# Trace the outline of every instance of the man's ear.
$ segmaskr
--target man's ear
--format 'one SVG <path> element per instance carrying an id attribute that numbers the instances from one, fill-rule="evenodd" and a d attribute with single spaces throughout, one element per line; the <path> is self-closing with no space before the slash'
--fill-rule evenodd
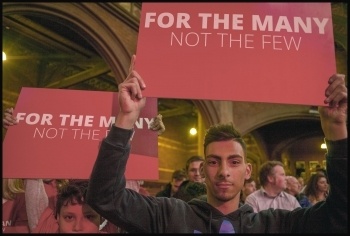
<path id="1" fill-rule="evenodd" d="M 248 180 L 251 176 L 252 171 L 252 167 L 251 163 L 247 163 L 246 166 L 246 171 L 245 180 Z"/>

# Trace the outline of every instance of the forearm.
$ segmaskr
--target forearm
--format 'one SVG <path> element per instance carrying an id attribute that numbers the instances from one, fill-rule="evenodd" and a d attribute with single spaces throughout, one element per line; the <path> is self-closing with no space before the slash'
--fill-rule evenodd
<path id="1" fill-rule="evenodd" d="M 115 213 L 114 209 L 115 205 L 115 198 L 125 187 L 125 179 L 124 175 L 130 150 L 130 139 L 133 133 L 133 130 L 122 129 L 117 127 L 112 127 L 107 137 L 103 141 L 100 148 L 97 159 L 94 165 L 89 184 L 87 195 L 87 202 L 92 207 L 100 214 L 107 219 L 110 220 Z"/>
<path id="2" fill-rule="evenodd" d="M 25 194 L 26 208 L 28 219 L 28 223 L 30 230 L 33 230 L 37 225 L 41 215 L 48 206 L 49 203 L 47 193 L 46 195 L 44 184 L 42 180 L 43 179 L 26 179 L 25 182 Z"/>

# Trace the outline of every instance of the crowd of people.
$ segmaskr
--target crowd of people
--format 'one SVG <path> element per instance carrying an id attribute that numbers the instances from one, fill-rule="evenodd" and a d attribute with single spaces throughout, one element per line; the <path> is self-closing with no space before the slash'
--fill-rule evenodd
<path id="1" fill-rule="evenodd" d="M 258 179 L 251 178 L 252 165 L 247 162 L 247 147 L 241 135 L 231 123 L 213 125 L 206 132 L 204 140 L 204 156 L 190 156 L 182 169 L 174 171 L 170 180 L 163 190 L 152 196 L 141 187 L 142 181 L 125 179 L 125 167 L 130 153 L 134 124 L 147 100 L 142 95 L 142 91 L 146 89 L 146 83 L 134 69 L 136 56 L 133 55 L 128 77 L 119 86 L 119 111 L 115 123 L 102 143 L 89 180 L 49 179 L 3 179 L 3 233 L 185 233 L 326 233 L 347 232 L 348 221 L 347 200 L 347 89 L 344 75 L 338 74 L 332 75 L 325 86 L 325 105 L 318 108 L 327 147 L 327 171 L 319 170 L 306 181 L 298 176 L 287 176 L 282 162 L 275 160 L 268 160 L 260 166 Z M 17 123 L 12 108 L 4 110 L 3 127 L 8 128 Z M 159 114 L 149 128 L 160 134 L 166 129 Z"/>

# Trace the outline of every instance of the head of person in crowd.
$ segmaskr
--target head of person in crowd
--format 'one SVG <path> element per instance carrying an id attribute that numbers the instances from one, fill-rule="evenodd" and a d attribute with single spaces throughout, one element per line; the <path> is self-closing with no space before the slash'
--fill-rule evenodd
<path id="1" fill-rule="evenodd" d="M 314 204 L 320 201 L 323 201 L 328 196 L 329 186 L 327 178 L 325 174 L 321 172 L 316 172 L 316 174 L 311 175 L 306 185 L 304 192 L 305 194 L 309 199 L 312 204 Z"/>
<path id="2" fill-rule="evenodd" d="M 207 199 L 208 203 L 217 208 L 222 208 L 223 213 L 231 211 L 225 208 L 223 204 L 229 202 L 238 207 L 240 199 L 240 193 L 243 187 L 245 180 L 251 177 L 252 166 L 246 160 L 247 149 L 246 145 L 240 133 L 234 127 L 232 123 L 230 124 L 219 124 L 211 126 L 206 132 L 204 140 L 204 147 L 205 161 L 203 165 L 202 172 L 204 176 L 207 190 Z"/>
<path id="3" fill-rule="evenodd" d="M 101 222 L 101 218 L 99 214 L 90 207 L 85 201 L 85 197 L 88 185 L 88 180 L 71 180 L 68 185 L 64 186 L 60 191 L 58 195 L 57 200 L 56 211 L 55 216 L 58 222 L 59 228 L 59 233 L 99 233 L 99 226 Z"/>
<path id="4" fill-rule="evenodd" d="M 186 164 L 185 169 L 187 176 L 187 180 L 191 182 L 204 182 L 204 180 L 200 172 L 201 163 L 205 162 L 204 161 L 203 157 L 194 155 L 196 156 L 192 156 L 187 160 Z"/>
<path id="5" fill-rule="evenodd" d="M 246 197 L 255 191 L 256 191 L 256 184 L 255 180 L 251 177 L 250 178 L 245 180 L 244 183 L 241 193 L 241 202 L 245 203 L 244 202 Z"/>
<path id="6" fill-rule="evenodd" d="M 181 185 L 186 179 L 186 174 L 184 170 L 175 170 L 172 175 L 172 179 L 170 183 L 171 185 L 171 193 L 172 195 L 178 192 L 179 188 Z"/>
<path id="7" fill-rule="evenodd" d="M 262 164 L 259 171 L 259 178 L 261 186 L 263 187 L 265 191 L 269 192 L 272 196 L 280 193 L 284 190 L 286 189 L 286 181 L 285 177 L 286 177 L 283 163 L 279 161 L 273 160 L 272 161 L 268 161 Z"/>
<path id="8" fill-rule="evenodd" d="M 296 196 L 300 193 L 301 189 L 301 186 L 299 182 L 296 177 L 292 176 L 286 176 L 286 187 L 285 191 L 290 194 L 294 196 Z"/>
<path id="9" fill-rule="evenodd" d="M 326 176 L 327 176 L 327 172 L 325 168 L 324 170 L 323 166 L 322 168 L 320 164 L 317 164 L 316 167 L 316 172 L 320 172 Z"/>

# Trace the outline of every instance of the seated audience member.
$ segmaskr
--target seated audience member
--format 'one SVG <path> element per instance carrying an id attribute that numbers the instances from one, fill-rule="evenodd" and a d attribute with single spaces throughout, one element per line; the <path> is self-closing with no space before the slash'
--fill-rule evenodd
<path id="1" fill-rule="evenodd" d="M 275 209 L 279 209 L 292 210 L 301 206 L 295 197 L 283 191 L 286 187 L 285 172 L 283 165 L 280 161 L 267 161 L 261 165 L 259 172 L 259 178 L 261 186 L 259 190 L 257 190 L 246 197 L 245 203 L 250 205 L 253 208 L 254 212 L 257 212 L 271 208 Z"/>
<path id="2" fill-rule="evenodd" d="M 306 185 L 304 192 L 307 197 L 312 205 L 316 204 L 318 202 L 323 201 L 327 198 L 329 189 L 328 181 L 326 175 L 325 176 L 322 172 L 318 172 L 315 174 L 311 175 Z"/>
<path id="3" fill-rule="evenodd" d="M 2 206 L 2 233 L 29 233 L 28 219 L 25 205 L 24 184 L 22 179 L 4 178 L 2 180 L 2 197 L 3 201 Z"/>
<path id="4" fill-rule="evenodd" d="M 118 87 L 119 105 L 120 109 L 115 122 L 107 136 L 101 143 L 98 155 L 91 174 L 87 196 L 87 201 L 96 211 L 115 224 L 125 229 L 130 233 L 275 233 L 348 233 L 348 197 L 347 193 L 348 179 L 347 122 L 347 91 L 345 79 L 345 75 L 337 74 L 332 75 L 324 84 L 325 106 L 318 107 L 323 132 L 328 149 L 326 154 L 328 175 L 331 183 L 330 193 L 326 200 L 308 208 L 299 207 L 291 211 L 271 208 L 255 213 L 248 204 L 239 205 L 240 193 L 245 180 L 251 176 L 252 166 L 247 161 L 247 147 L 241 134 L 236 130 L 232 124 L 220 124 L 211 126 L 207 131 L 204 137 L 204 150 L 205 160 L 202 171 L 207 187 L 207 202 L 196 199 L 187 202 L 172 198 L 146 197 L 125 188 L 125 172 L 132 145 L 131 138 L 134 132 L 134 126 L 147 100 L 141 93 L 147 88 L 145 82 L 134 68 L 136 56 L 134 54 L 127 78 Z M 282 174 L 277 180 L 271 175 L 270 180 L 285 181 Z M 163 70 L 159 75 L 167 77 Z"/>
<path id="5" fill-rule="evenodd" d="M 178 190 L 180 186 L 186 179 L 186 173 L 182 170 L 175 170 L 172 175 L 171 182 L 165 185 L 165 188 L 157 193 L 156 196 L 157 197 L 172 197 Z"/>
<path id="6" fill-rule="evenodd" d="M 293 176 L 286 176 L 286 181 L 287 185 L 285 191 L 286 192 L 296 197 L 301 207 L 305 208 L 311 206 L 311 204 L 310 202 L 304 193 L 301 192 L 301 186 L 298 180 Z"/>
<path id="7" fill-rule="evenodd" d="M 240 200 L 243 205 L 245 202 L 246 197 L 248 196 L 255 191 L 256 191 L 256 183 L 254 179 L 252 178 L 250 178 L 246 180 L 245 179 L 243 187 L 241 191 L 241 195 Z"/>

